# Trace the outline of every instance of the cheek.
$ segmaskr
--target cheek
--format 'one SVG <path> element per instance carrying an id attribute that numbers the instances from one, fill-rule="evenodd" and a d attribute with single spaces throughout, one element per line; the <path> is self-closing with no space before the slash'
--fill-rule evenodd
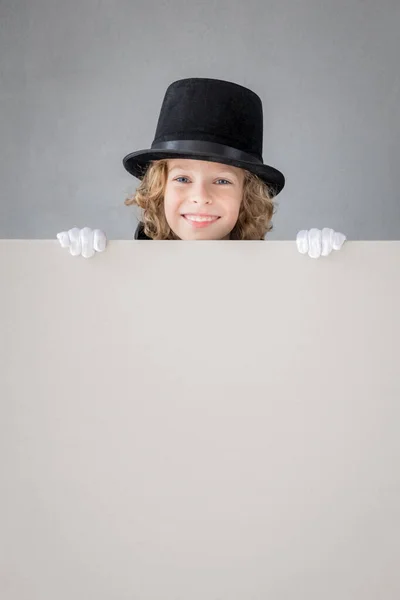
<path id="1" fill-rule="evenodd" d="M 241 201 L 235 198 L 234 198 L 230 204 L 228 209 L 229 217 L 234 218 L 232 219 L 237 219 L 237 218 L 239 214 Z"/>
<path id="2" fill-rule="evenodd" d="M 180 198 L 179 193 L 173 192 L 167 190 L 164 195 L 164 210 L 167 218 L 171 219 L 175 217 L 179 211 L 179 207 L 181 203 L 181 199 Z"/>

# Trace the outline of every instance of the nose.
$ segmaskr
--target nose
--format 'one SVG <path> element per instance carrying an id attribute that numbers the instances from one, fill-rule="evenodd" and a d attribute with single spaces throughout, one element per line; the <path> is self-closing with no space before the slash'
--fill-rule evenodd
<path id="1" fill-rule="evenodd" d="M 192 201 L 200 205 L 212 203 L 212 198 L 208 188 L 207 184 L 202 182 L 198 182 L 195 188 L 193 188 L 192 195 Z"/>

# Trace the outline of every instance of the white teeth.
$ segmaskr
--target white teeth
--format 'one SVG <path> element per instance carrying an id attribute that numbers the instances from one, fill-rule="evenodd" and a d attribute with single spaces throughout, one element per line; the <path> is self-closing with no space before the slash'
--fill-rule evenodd
<path id="1" fill-rule="evenodd" d="M 217 217 L 199 217 L 187 215 L 184 216 L 189 220 L 202 222 L 205 221 L 213 221 L 219 218 Z"/>

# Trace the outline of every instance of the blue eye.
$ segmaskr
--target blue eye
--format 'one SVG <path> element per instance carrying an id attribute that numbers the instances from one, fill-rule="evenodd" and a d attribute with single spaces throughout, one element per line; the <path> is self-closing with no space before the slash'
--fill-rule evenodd
<path id="1" fill-rule="evenodd" d="M 186 177 L 182 176 L 175 179 L 177 181 L 180 179 L 189 179 Z M 228 183 L 228 184 L 231 183 L 227 180 L 223 179 L 220 179 L 216 181 L 224 181 Z"/>

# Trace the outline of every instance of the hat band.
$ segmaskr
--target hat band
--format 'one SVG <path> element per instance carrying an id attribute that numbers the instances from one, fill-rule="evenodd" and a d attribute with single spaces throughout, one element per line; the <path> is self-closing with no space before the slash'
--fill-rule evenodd
<path id="1" fill-rule="evenodd" d="M 171 150 L 188 152 L 210 154 L 219 155 L 222 157 L 228 158 L 240 161 L 249 162 L 257 164 L 263 164 L 262 160 L 259 159 L 253 155 L 242 151 L 232 147 L 217 143 L 198 140 L 175 140 L 152 144 L 152 149 L 161 150 Z"/>

